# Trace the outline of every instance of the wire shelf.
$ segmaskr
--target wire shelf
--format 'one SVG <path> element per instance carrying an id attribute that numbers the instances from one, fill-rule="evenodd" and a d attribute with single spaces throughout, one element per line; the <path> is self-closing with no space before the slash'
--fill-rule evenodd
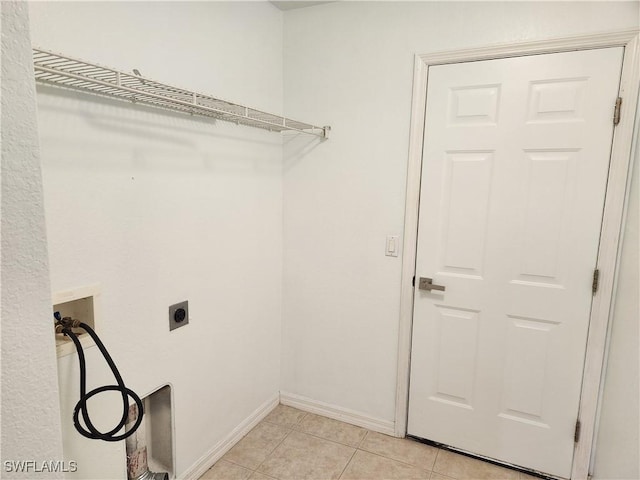
<path id="1" fill-rule="evenodd" d="M 120 71 L 38 48 L 33 48 L 34 69 L 36 81 L 40 83 L 129 101 L 195 115 L 209 117 L 242 125 L 278 132 L 293 131 L 327 138 L 330 130 L 328 126 L 321 127 L 264 112 L 241 105 L 229 102 L 207 95 L 186 90 L 149 79 L 141 76 Z"/>

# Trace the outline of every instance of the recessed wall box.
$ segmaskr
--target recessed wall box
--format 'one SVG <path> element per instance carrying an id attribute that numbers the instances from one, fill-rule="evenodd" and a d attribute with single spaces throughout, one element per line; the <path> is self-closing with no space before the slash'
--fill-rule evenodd
<path id="1" fill-rule="evenodd" d="M 88 325 L 93 329 L 97 331 L 99 311 L 99 303 L 100 287 L 97 285 L 92 285 L 52 293 L 53 307 L 51 319 L 52 327 L 55 330 L 53 313 L 59 312 L 61 317 L 70 317 L 78 320 Z M 70 338 L 61 333 L 55 334 L 56 340 L 56 352 L 58 357 L 68 355 L 76 351 L 74 344 Z M 94 342 L 84 330 L 79 328 L 72 330 L 79 336 L 82 346 L 86 348 L 95 344 Z"/>
<path id="2" fill-rule="evenodd" d="M 146 462 L 149 472 L 154 472 L 157 476 L 153 477 L 149 474 L 136 477 L 152 480 L 156 478 L 161 478 L 160 474 L 164 472 L 168 473 L 170 480 L 174 478 L 175 467 L 173 414 L 172 387 L 166 384 L 142 399 L 144 406 L 144 419 L 140 428 L 132 435 L 125 439 L 127 451 L 132 458 L 142 456 L 146 457 Z M 125 431 L 128 431 L 133 422 L 125 426 Z M 125 457 L 122 462 L 128 463 Z"/>

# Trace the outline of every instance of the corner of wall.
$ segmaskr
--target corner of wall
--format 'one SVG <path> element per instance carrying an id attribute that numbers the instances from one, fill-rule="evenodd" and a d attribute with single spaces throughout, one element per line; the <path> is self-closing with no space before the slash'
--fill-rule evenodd
<path id="1" fill-rule="evenodd" d="M 0 3 L 2 32 L 1 161 L 2 178 L 1 195 L 1 271 L 2 385 L 1 398 L 2 412 L 1 445 L 3 465 L 3 478 L 25 478 L 46 461 L 62 460 L 62 445 L 54 337 L 52 333 L 50 293 L 49 274 L 36 111 L 35 88 L 32 66 L 27 2 L 8 1 Z M 37 474 L 42 478 L 62 478 L 62 472 L 45 472 Z M 25 469 L 13 462 L 29 461 L 36 462 Z"/>

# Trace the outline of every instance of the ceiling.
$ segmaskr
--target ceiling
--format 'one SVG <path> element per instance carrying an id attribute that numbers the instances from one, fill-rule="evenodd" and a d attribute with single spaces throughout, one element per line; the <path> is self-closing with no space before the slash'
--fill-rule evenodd
<path id="1" fill-rule="evenodd" d="M 321 4 L 332 3 L 331 1 L 310 1 L 304 0 L 282 1 L 275 1 L 271 0 L 271 3 L 279 9 L 283 11 L 313 6 Z"/>

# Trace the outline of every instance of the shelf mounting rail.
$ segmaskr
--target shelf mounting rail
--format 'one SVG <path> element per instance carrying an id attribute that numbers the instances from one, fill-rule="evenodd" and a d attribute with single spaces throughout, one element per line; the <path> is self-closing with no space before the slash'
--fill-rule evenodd
<path id="1" fill-rule="evenodd" d="M 33 48 L 33 60 L 36 81 L 40 83 L 115 98 L 190 114 L 208 117 L 243 125 L 278 132 L 286 132 L 291 131 L 314 135 L 326 139 L 330 130 L 329 126 L 320 127 L 261 111 L 206 95 L 161 83 L 141 76 L 120 71 L 38 48 Z"/>

